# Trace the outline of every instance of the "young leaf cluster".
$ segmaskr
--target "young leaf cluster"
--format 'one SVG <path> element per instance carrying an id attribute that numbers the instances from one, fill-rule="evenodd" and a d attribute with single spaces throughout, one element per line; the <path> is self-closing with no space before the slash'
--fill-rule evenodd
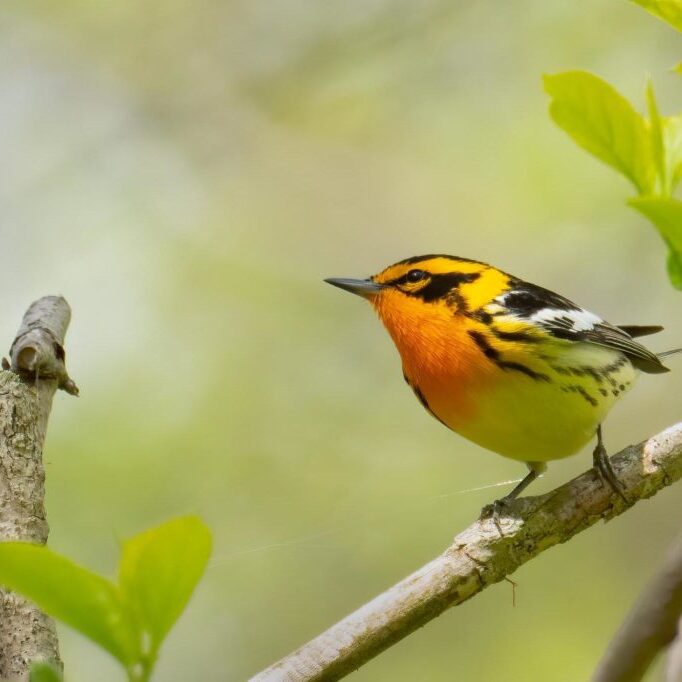
<path id="1" fill-rule="evenodd" d="M 647 87 L 647 116 L 640 114 L 627 99 L 604 80 L 586 71 L 570 71 L 544 77 L 544 88 L 551 98 L 550 115 L 557 125 L 562 129 L 581 147 L 614 169 L 631 182 L 638 194 L 627 203 L 643 215 L 655 226 L 668 248 L 668 274 L 674 286 L 682 291 L 682 202 L 673 196 L 682 178 L 682 114 L 674 116 L 661 116 L 650 82 Z M 682 31 L 682 0 L 633 0 L 638 4 Z"/>
<path id="2" fill-rule="evenodd" d="M 130 682 L 148 682 L 162 642 L 185 607 L 206 566 L 211 550 L 211 535 L 204 523 L 197 517 L 188 516 L 171 520 L 125 541 L 122 546 L 117 582 L 111 581 L 84 568 L 43 546 L 17 542 L 0 543 L 0 584 L 23 595 L 37 604 L 43 611 L 80 632 L 112 654 L 125 668 Z M 53 682 L 60 679 L 58 671 L 47 663 L 36 663 L 31 670 L 31 682 Z"/>
<path id="3" fill-rule="evenodd" d="M 682 32 L 682 2 L 679 0 L 632 0 L 637 4 L 664 21 L 668 23 L 676 29 Z"/>

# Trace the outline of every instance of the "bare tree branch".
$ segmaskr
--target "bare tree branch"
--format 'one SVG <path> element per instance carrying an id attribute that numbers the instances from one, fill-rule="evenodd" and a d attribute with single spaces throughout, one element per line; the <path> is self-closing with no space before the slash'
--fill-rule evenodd
<path id="1" fill-rule="evenodd" d="M 17 540 L 45 544 L 49 531 L 44 506 L 44 474 L 42 452 L 53 396 L 58 387 L 74 395 L 79 391 L 65 370 L 63 342 L 70 319 L 70 309 L 63 297 L 43 297 L 32 304 L 26 313 L 10 351 L 11 364 L 3 359 L 3 369 L 0 373 L 0 541 Z M 0 589 L 0 679 L 26 679 L 30 664 L 37 660 L 48 660 L 60 664 L 57 639 L 54 623 L 32 604 L 15 594 Z"/>
<path id="2" fill-rule="evenodd" d="M 652 495 L 682 477 L 682 422 L 639 444 L 629 446 L 611 460 L 630 505 L 626 505 L 606 487 L 592 469 L 546 495 L 517 499 L 509 508 L 509 513 L 501 521 L 501 534 L 492 519 L 480 519 L 456 537 L 452 545 L 441 555 L 302 647 L 252 678 L 252 682 L 274 681 L 281 682 L 326 681 L 340 679 L 448 609 L 474 596 L 490 585 L 504 579 L 523 564 L 552 546 L 565 542 L 601 519 L 608 520 L 622 513 L 633 504 Z"/>

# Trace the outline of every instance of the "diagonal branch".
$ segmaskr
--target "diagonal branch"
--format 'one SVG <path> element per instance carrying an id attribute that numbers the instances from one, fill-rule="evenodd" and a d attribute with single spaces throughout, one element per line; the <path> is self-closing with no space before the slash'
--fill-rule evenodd
<path id="1" fill-rule="evenodd" d="M 10 363 L 3 359 L 0 375 L 0 541 L 15 540 L 45 544 L 49 531 L 44 506 L 44 472 L 42 452 L 53 396 L 58 387 L 77 396 L 78 389 L 65 370 L 63 344 L 70 317 L 70 308 L 64 298 L 52 296 L 39 299 L 28 308 L 10 351 Z M 56 632 L 53 622 L 32 604 L 15 594 L 0 589 L 0 679 L 25 680 L 31 663 L 37 660 L 59 661 Z"/>
<path id="2" fill-rule="evenodd" d="M 453 543 L 444 553 L 294 652 L 252 678 L 252 682 L 297 682 L 337 680 L 348 674 L 451 607 L 460 604 L 489 586 L 504 579 L 523 564 L 552 546 L 565 542 L 601 519 L 608 520 L 626 511 L 631 505 L 649 497 L 682 477 L 682 422 L 641 443 L 627 447 L 612 459 L 612 464 L 630 505 L 626 505 L 606 487 L 592 469 L 553 491 L 542 496 L 517 499 L 510 507 L 507 516 L 501 519 L 501 535 L 492 519 L 479 519 L 456 537 Z"/>

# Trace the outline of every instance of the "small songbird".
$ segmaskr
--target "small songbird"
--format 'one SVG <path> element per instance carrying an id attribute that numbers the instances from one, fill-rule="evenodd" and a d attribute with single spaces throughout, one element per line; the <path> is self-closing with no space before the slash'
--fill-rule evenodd
<path id="1" fill-rule="evenodd" d="M 524 281 L 482 262 L 446 255 L 426 255 L 403 260 L 367 279 L 326 279 L 328 283 L 368 299 L 391 336 L 401 356 L 404 378 L 426 410 L 450 429 L 488 450 L 526 463 L 530 471 L 510 493 L 496 504 L 514 499 L 547 468 L 546 462 L 575 454 L 595 435 L 594 465 L 601 477 L 616 490 L 620 489 L 602 442 L 601 423 L 616 401 L 630 389 L 639 371 L 655 374 L 669 371 L 660 359 L 682 349 L 656 354 L 632 339 L 661 331 L 661 326 L 615 326 L 557 294 Z"/>

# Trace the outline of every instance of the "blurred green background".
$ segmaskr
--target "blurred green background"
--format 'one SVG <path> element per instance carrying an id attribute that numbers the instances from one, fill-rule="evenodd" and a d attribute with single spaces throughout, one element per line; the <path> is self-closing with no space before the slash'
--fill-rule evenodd
<path id="1" fill-rule="evenodd" d="M 367 305 L 322 283 L 323 276 L 367 276 L 399 258 L 439 251 L 477 258 L 563 293 L 617 323 L 667 325 L 648 345 L 658 351 L 681 344 L 682 298 L 665 279 L 665 248 L 650 224 L 623 204 L 630 186 L 575 146 L 548 120 L 540 73 L 576 68 L 595 70 L 642 107 L 646 72 L 652 73 L 663 113 L 682 110 L 682 80 L 668 71 L 682 56 L 682 41 L 673 30 L 623 0 L 596 0 L 590 3 L 348 0 L 344 2 L 176 0 L 133 2 L 4 0 L 0 9 L 1 336 L 8 347 L 27 303 L 45 293 L 63 293 L 75 311 L 67 343 L 71 373 L 82 389 L 80 400 L 57 395 L 45 454 L 51 546 L 98 571 L 112 574 L 119 540 L 175 514 L 199 512 L 215 531 L 214 558 L 193 601 L 162 651 L 158 680 L 242 680 L 304 642 L 441 551 L 503 488 L 467 491 L 521 476 L 525 470 L 448 432 L 422 410 L 402 379 L 397 354 Z M 508 584 L 500 584 L 430 624 L 356 673 L 357 680 L 585 681 L 629 605 L 676 533 L 682 508 L 679 490 L 669 490 L 608 525 L 600 525 L 519 570 L 516 607 Z M 605 434 L 612 452 L 681 419 L 682 360 L 665 376 L 645 376 L 607 422 Z M 79 635 L 60 627 L 61 646 L 70 682 L 122 680 L 116 664 Z M 590 465 L 589 453 L 553 465 L 534 491 L 549 490 Z"/>

